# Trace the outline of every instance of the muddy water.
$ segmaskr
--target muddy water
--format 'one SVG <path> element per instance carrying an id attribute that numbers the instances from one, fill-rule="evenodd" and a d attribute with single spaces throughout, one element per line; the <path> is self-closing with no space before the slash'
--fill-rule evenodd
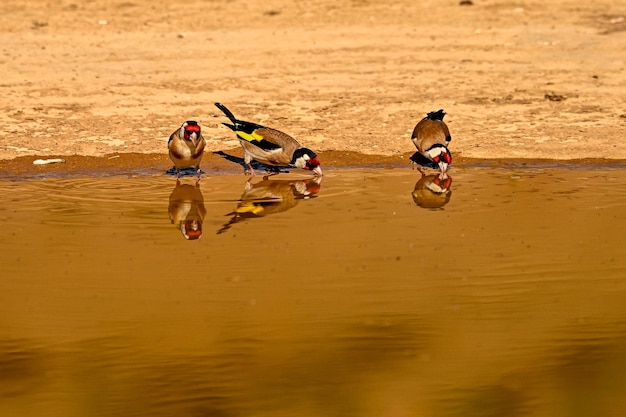
<path id="1" fill-rule="evenodd" d="M 404 169 L 331 171 L 320 184 L 292 174 L 246 183 L 242 174 L 204 178 L 198 187 L 188 178 L 177 187 L 172 177 L 87 177 L 0 182 L 0 415 L 91 416 L 551 416 L 619 416 L 626 407 L 626 259 L 623 246 L 626 227 L 626 170 L 509 170 L 457 168 L 447 182 Z"/>

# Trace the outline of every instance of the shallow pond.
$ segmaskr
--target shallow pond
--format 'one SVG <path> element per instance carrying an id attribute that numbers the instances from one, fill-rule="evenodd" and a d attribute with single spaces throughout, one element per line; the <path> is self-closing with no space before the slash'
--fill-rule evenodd
<path id="1" fill-rule="evenodd" d="M 626 170 L 501 169 L 455 169 L 447 182 L 404 169 L 330 169 L 320 183 L 295 173 L 247 182 L 243 175 L 212 176 L 198 183 L 185 177 L 179 185 L 169 176 L 85 177 L 0 182 L 0 415 L 5 416 L 440 416 L 618 416 L 626 409 L 626 261 L 623 236 L 626 229 Z"/>

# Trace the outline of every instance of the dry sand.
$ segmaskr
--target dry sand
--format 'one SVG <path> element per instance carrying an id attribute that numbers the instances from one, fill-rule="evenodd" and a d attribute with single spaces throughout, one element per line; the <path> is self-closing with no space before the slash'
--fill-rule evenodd
<path id="1" fill-rule="evenodd" d="M 219 124 L 226 119 L 212 104 L 223 101 L 238 117 L 282 129 L 316 151 L 333 151 L 338 165 L 371 161 L 374 154 L 404 163 L 414 149 L 409 137 L 415 123 L 429 111 L 444 108 L 453 139 L 451 150 L 458 159 L 568 159 L 591 158 L 626 159 L 626 3 L 619 1 L 497 1 L 475 0 L 473 5 L 461 6 L 459 0 L 403 1 L 352 0 L 343 2 L 320 0 L 291 2 L 286 0 L 124 1 L 62 1 L 8 0 L 0 3 L 0 157 L 2 170 L 31 163 L 35 157 L 65 156 L 103 157 L 114 163 L 171 165 L 166 155 L 166 138 L 186 119 L 196 119 L 203 127 L 209 151 L 235 151 L 239 146 L 231 131 Z M 107 158 L 122 154 L 148 154 L 144 157 Z M 76 165 L 90 158 L 73 158 Z"/>

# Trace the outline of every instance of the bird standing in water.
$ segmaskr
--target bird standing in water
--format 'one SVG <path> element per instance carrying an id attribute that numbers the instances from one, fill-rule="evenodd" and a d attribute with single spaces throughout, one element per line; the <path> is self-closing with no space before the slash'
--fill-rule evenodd
<path id="1" fill-rule="evenodd" d="M 251 175 L 256 175 L 250 161 L 255 160 L 269 166 L 278 167 L 294 167 L 312 171 L 317 176 L 323 175 L 320 165 L 320 160 L 316 153 L 309 149 L 301 146 L 294 138 L 283 132 L 254 123 L 237 119 L 230 110 L 220 103 L 214 103 L 228 118 L 232 124 L 221 123 L 235 132 L 244 150 L 244 161 Z"/>
<path id="2" fill-rule="evenodd" d="M 430 161 L 436 163 L 442 174 L 446 174 L 448 168 L 452 161 L 452 157 L 448 148 L 451 138 L 449 130 L 443 119 L 446 113 L 441 109 L 435 112 L 429 112 L 425 118 L 418 122 L 413 131 L 411 139 L 421 155 Z"/>
<path id="3" fill-rule="evenodd" d="M 183 123 L 180 128 L 173 132 L 169 137 L 168 144 L 169 156 L 176 168 L 176 177 L 179 178 L 181 168 L 192 167 L 196 169 L 198 177 L 200 179 L 200 163 L 202 159 L 206 142 L 201 133 L 201 126 L 195 121 L 190 120 Z"/>

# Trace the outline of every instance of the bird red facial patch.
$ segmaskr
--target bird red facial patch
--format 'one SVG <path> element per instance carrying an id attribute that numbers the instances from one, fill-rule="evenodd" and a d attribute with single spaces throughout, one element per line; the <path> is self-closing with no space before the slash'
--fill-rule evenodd
<path id="1" fill-rule="evenodd" d="M 451 154 L 447 152 L 445 152 L 441 154 L 443 156 L 443 160 L 448 164 L 451 164 L 452 161 Z"/>
<path id="2" fill-rule="evenodd" d="M 319 157 L 315 156 L 317 157 L 309 159 L 306 161 L 306 165 L 307 169 L 311 169 L 316 167 L 320 165 L 321 162 L 320 161 Z"/>
<path id="3" fill-rule="evenodd" d="M 188 140 L 190 136 L 194 133 L 197 133 L 197 136 L 199 136 L 201 131 L 201 129 L 199 125 L 186 125 L 184 129 L 184 138 Z"/>

